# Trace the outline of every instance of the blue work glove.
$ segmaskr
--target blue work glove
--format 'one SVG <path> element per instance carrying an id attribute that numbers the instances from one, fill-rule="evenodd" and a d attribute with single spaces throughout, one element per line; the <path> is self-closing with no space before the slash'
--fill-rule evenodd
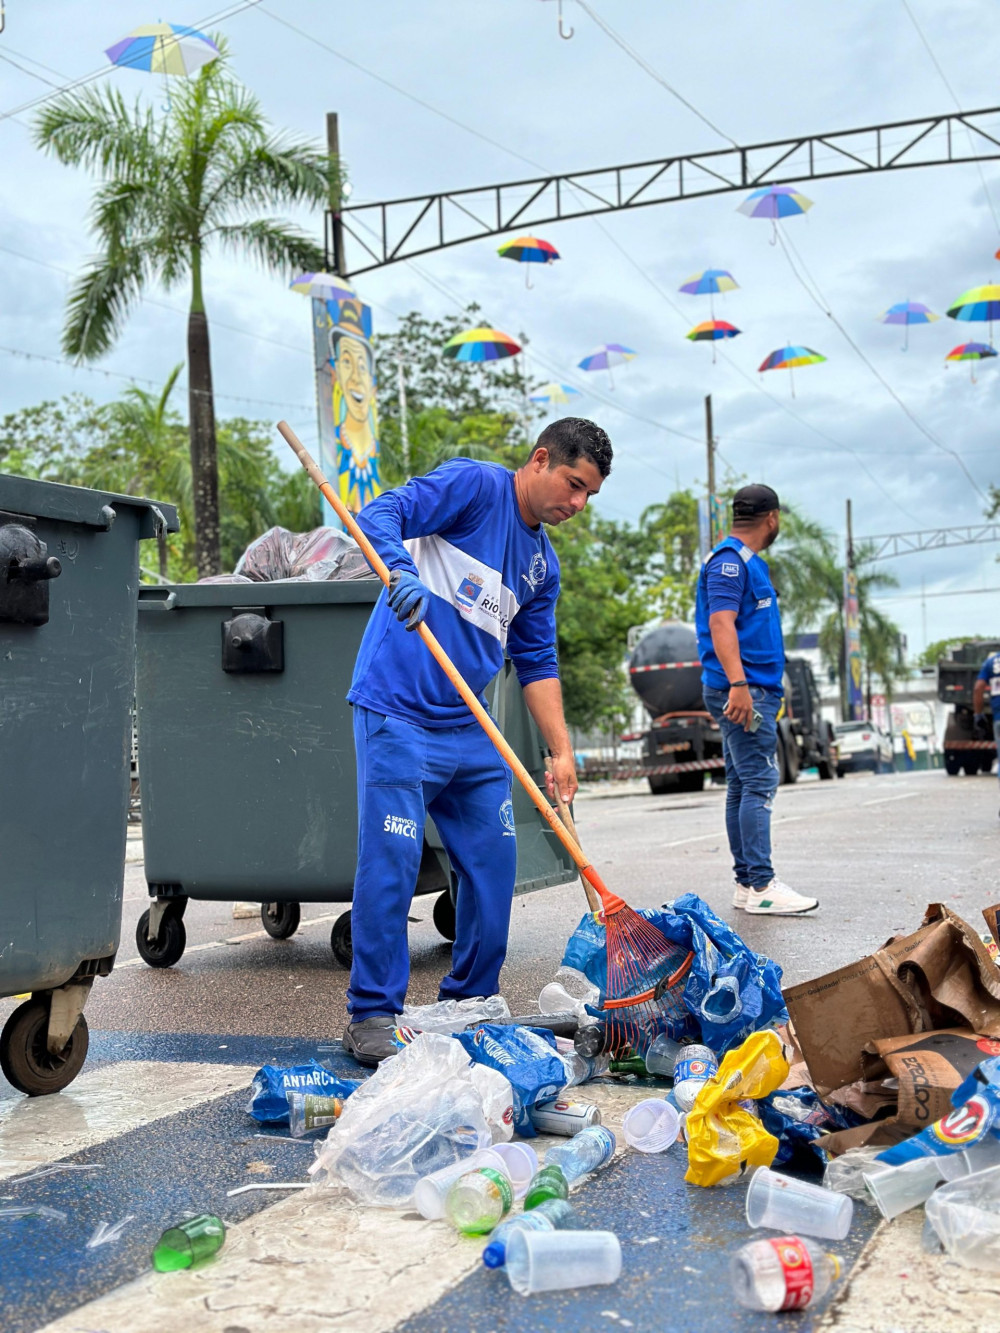
<path id="1" fill-rule="evenodd" d="M 413 632 L 424 619 L 427 612 L 430 594 L 428 589 L 414 573 L 400 569 L 392 570 L 389 583 L 388 604 L 394 610 L 399 621 L 406 621 L 406 629 Z"/>

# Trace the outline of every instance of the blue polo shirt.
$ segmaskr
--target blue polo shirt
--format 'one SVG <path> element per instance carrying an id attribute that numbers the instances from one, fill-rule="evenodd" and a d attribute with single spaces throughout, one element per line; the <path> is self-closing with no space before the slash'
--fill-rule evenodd
<path id="1" fill-rule="evenodd" d="M 978 674 L 978 679 L 987 681 L 992 714 L 995 721 L 1000 721 L 1000 653 L 994 653 L 986 658 Z"/>
<path id="2" fill-rule="evenodd" d="M 699 575 L 696 603 L 695 621 L 704 687 L 728 691 L 729 681 L 716 654 L 710 631 L 710 617 L 715 611 L 732 610 L 736 612 L 735 626 L 745 678 L 749 684 L 776 691 L 781 689 L 785 663 L 785 655 L 777 596 L 771 582 L 768 564 L 756 553 L 734 536 L 729 536 L 706 558 Z"/>

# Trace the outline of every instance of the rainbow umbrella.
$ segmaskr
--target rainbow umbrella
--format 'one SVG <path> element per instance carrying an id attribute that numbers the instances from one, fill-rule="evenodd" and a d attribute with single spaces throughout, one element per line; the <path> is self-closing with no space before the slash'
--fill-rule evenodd
<path id="1" fill-rule="evenodd" d="M 970 361 L 970 378 L 972 382 L 976 382 L 974 371 L 975 362 L 998 356 L 996 349 L 987 344 L 971 342 L 959 345 L 946 355 L 945 361 Z"/>
<path id="2" fill-rule="evenodd" d="M 741 332 L 738 328 L 725 321 L 711 319 L 698 324 L 691 329 L 686 335 L 687 339 L 694 341 L 711 341 L 713 345 L 713 364 L 716 359 L 714 343 L 717 341 L 738 336 Z"/>
<path id="3" fill-rule="evenodd" d="M 289 285 L 290 290 L 312 297 L 324 300 L 358 300 L 357 292 L 346 280 L 337 275 L 324 272 L 311 272 L 298 275 Z"/>
<path id="4" fill-rule="evenodd" d="M 555 382 L 552 382 L 539 386 L 536 392 L 530 395 L 530 401 L 545 406 L 564 405 L 569 403 L 573 397 L 581 396 L 580 391 L 569 385 Z"/>
<path id="5" fill-rule="evenodd" d="M 610 387 L 614 388 L 612 369 L 613 365 L 622 365 L 635 358 L 637 352 L 620 344 L 614 343 L 601 345 L 582 359 L 578 364 L 579 368 L 589 372 L 607 369 L 609 375 Z"/>
<path id="6" fill-rule="evenodd" d="M 551 243 L 539 238 L 528 235 L 503 243 L 496 251 L 501 257 L 528 264 L 536 263 L 551 264 L 560 258 L 559 253 Z M 525 274 L 527 288 L 532 286 L 527 269 Z"/>
<path id="7" fill-rule="evenodd" d="M 694 294 L 713 294 L 738 289 L 739 285 L 728 271 L 716 269 L 708 269 L 694 275 L 685 281 L 678 290 L 685 293 Z"/>
<path id="8" fill-rule="evenodd" d="M 934 313 L 925 304 L 906 301 L 895 304 L 887 309 L 883 315 L 879 317 L 882 323 L 892 325 L 903 325 L 905 329 L 903 351 L 908 350 L 908 329 L 910 325 L 924 325 L 937 321 L 940 317 Z"/>
<path id="9" fill-rule="evenodd" d="M 791 396 L 795 397 L 793 372 L 794 368 L 817 364 L 826 360 L 824 356 L 806 347 L 798 345 L 788 345 L 772 352 L 760 365 L 759 373 L 772 370 L 786 369 L 790 372 Z"/>
<path id="10" fill-rule="evenodd" d="M 452 360 L 465 363 L 478 363 L 498 360 L 517 355 L 522 349 L 511 336 L 501 331 L 485 326 L 479 326 L 455 335 L 446 342 L 443 349 L 443 355 Z"/>
<path id="11" fill-rule="evenodd" d="M 166 75 L 188 76 L 219 56 L 219 48 L 207 35 L 190 26 L 158 22 L 138 27 L 106 50 L 105 54 L 113 65 Z"/>
<path id="12" fill-rule="evenodd" d="M 805 213 L 813 206 L 813 202 L 801 193 L 793 186 L 770 186 L 755 191 L 738 207 L 738 211 L 751 218 L 763 218 L 771 221 L 773 230 L 771 245 L 777 242 L 777 223 L 780 219 Z"/>
<path id="13" fill-rule="evenodd" d="M 947 315 L 955 320 L 968 321 L 991 322 L 1000 317 L 1000 285 L 988 284 L 970 290 L 961 295 L 947 311 Z"/>

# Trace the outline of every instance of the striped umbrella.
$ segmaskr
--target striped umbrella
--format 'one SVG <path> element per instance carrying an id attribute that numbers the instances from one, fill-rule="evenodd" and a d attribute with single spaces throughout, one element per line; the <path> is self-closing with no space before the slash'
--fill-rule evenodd
<path id="1" fill-rule="evenodd" d="M 551 243 L 539 238 L 527 235 L 502 243 L 497 252 L 501 257 L 527 264 L 551 264 L 560 258 L 559 253 Z M 526 287 L 532 288 L 529 276 L 530 270 L 525 269 Z"/>
<path id="2" fill-rule="evenodd" d="M 701 295 L 708 294 L 710 298 L 710 316 L 714 320 L 714 294 L 738 289 L 739 285 L 728 271 L 717 269 L 709 269 L 693 275 L 680 286 L 679 291 L 684 293 Z"/>
<path id="3" fill-rule="evenodd" d="M 479 326 L 455 335 L 445 343 L 442 355 L 452 360 L 465 363 L 478 363 L 503 359 L 516 355 L 521 351 L 521 347 L 510 335 L 487 326 Z"/>
<path id="4" fill-rule="evenodd" d="M 929 309 L 925 304 L 906 301 L 892 305 L 880 318 L 882 323 L 892 325 L 903 325 L 905 329 L 903 351 L 908 350 L 908 329 L 911 324 L 921 325 L 937 321 L 940 317 Z"/>
<path id="5" fill-rule="evenodd" d="M 609 375 L 610 387 L 614 388 L 612 369 L 613 365 L 623 365 L 636 357 L 637 353 L 621 344 L 612 343 L 601 345 L 582 359 L 578 364 L 580 369 L 590 372 L 607 369 Z"/>
<path id="6" fill-rule="evenodd" d="M 725 321 L 711 319 L 695 326 L 686 334 L 686 338 L 692 341 L 709 341 L 713 343 L 713 364 L 716 359 L 716 354 L 714 344 L 717 341 L 738 336 L 741 332 L 738 328 Z"/>
<path id="7" fill-rule="evenodd" d="M 290 290 L 312 297 L 324 300 L 358 300 L 357 292 L 346 280 L 337 275 L 324 272 L 308 272 L 295 277 L 289 285 Z"/>
<path id="8" fill-rule="evenodd" d="M 138 27 L 106 50 L 105 54 L 113 65 L 166 75 L 188 76 L 219 56 L 219 48 L 207 35 L 190 26 L 158 22 Z"/>
<path id="9" fill-rule="evenodd" d="M 531 402 L 545 406 L 566 405 L 575 397 L 581 396 L 580 391 L 568 384 L 553 382 L 539 386 L 535 393 L 529 396 Z"/>
<path id="10" fill-rule="evenodd" d="M 976 362 L 997 356 L 997 352 L 991 345 L 973 342 L 960 344 L 947 354 L 945 361 L 970 361 L 970 378 L 972 382 L 976 382 L 974 367 Z"/>
<path id="11" fill-rule="evenodd" d="M 801 345 L 788 345 L 772 352 L 760 365 L 759 373 L 772 370 L 786 369 L 790 372 L 791 396 L 795 398 L 794 381 L 792 373 L 794 368 L 817 364 L 826 360 L 825 356 Z"/>
<path id="12" fill-rule="evenodd" d="M 813 202 L 801 193 L 793 186 L 770 186 L 755 191 L 738 207 L 738 211 L 751 218 L 763 218 L 771 221 L 773 230 L 771 245 L 777 242 L 777 223 L 780 219 L 805 213 L 813 206 Z"/>

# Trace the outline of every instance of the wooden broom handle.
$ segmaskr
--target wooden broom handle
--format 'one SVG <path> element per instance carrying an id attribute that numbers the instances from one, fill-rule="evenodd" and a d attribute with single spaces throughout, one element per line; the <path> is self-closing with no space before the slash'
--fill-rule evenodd
<path id="1" fill-rule="evenodd" d="M 594 889 L 606 905 L 615 901 L 615 896 L 610 893 L 576 841 L 513 750 L 426 623 L 420 622 L 417 631 L 447 677 L 519 780 L 527 793 L 573 860 L 587 884 Z M 391 572 L 311 456 L 285 421 L 278 421 L 277 429 L 358 545 L 378 577 L 388 586 Z"/>
<path id="2" fill-rule="evenodd" d="M 554 799 L 560 819 L 578 846 L 579 840 L 574 819 L 569 807 L 564 801 L 557 785 L 554 784 Z M 590 910 L 595 912 L 600 911 L 602 906 L 600 897 L 585 877 L 581 876 L 581 880 Z M 551 759 L 546 758 L 546 771 L 552 773 Z"/>

